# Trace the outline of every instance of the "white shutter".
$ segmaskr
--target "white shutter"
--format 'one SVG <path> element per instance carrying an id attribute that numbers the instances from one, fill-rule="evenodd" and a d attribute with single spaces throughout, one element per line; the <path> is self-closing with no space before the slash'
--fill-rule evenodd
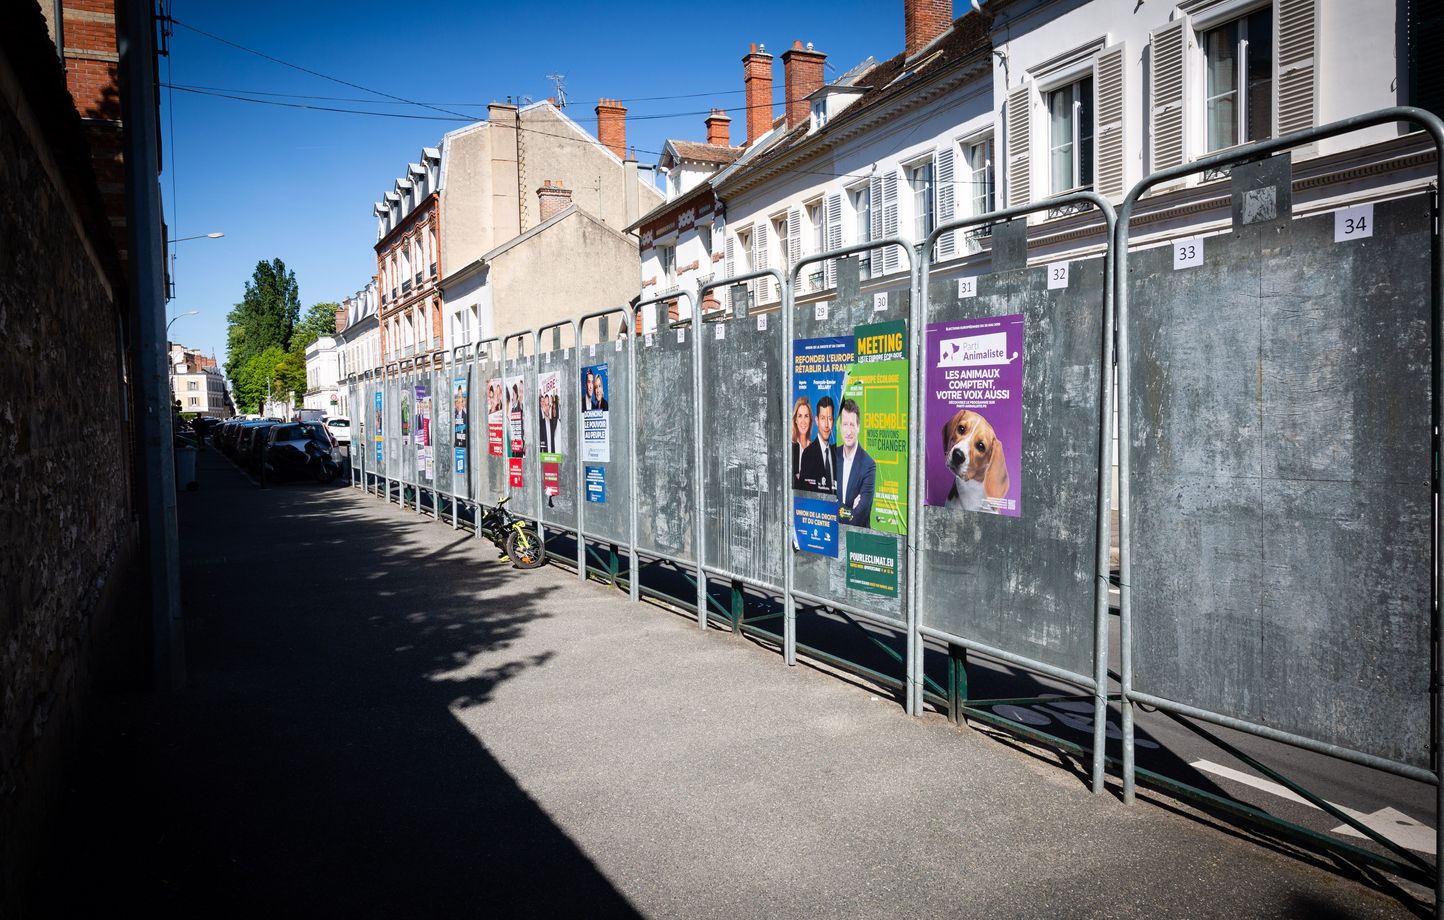
<path id="1" fill-rule="evenodd" d="M 766 221 L 757 223 L 753 237 L 753 271 L 759 271 L 769 267 L 768 260 L 767 225 Z M 755 280 L 756 301 L 758 305 L 769 302 L 771 297 L 771 277 L 763 277 Z"/>
<path id="2" fill-rule="evenodd" d="M 869 181 L 869 241 L 879 239 L 883 236 L 882 199 L 882 177 L 878 174 L 874 174 Z M 876 277 L 883 274 L 883 253 L 881 249 L 872 249 L 869 254 L 870 266 L 870 277 Z"/>
<path id="3" fill-rule="evenodd" d="M 731 278 L 736 274 L 735 263 L 735 239 L 730 235 L 725 238 L 725 249 L 724 272 L 726 278 Z"/>
<path id="4" fill-rule="evenodd" d="M 799 208 L 794 207 L 789 209 L 787 216 L 788 232 L 788 246 L 789 250 L 787 254 L 788 261 L 787 268 L 791 269 L 801 260 L 802 229 L 801 224 L 801 214 Z"/>
<path id="5" fill-rule="evenodd" d="M 952 221 L 955 216 L 956 187 L 955 182 L 955 155 L 953 145 L 950 141 L 947 146 L 935 153 L 934 162 L 934 182 L 937 222 L 939 226 Z M 954 257 L 956 249 L 954 239 L 955 231 L 949 230 L 939 236 L 936 251 L 937 259 L 941 261 Z"/>
<path id="6" fill-rule="evenodd" d="M 842 194 L 835 194 L 827 197 L 825 204 L 825 222 L 824 245 L 827 250 L 836 250 L 842 247 Z M 828 289 L 836 288 L 836 259 L 829 259 L 825 262 L 824 275 L 824 284 Z"/>
<path id="7" fill-rule="evenodd" d="M 1103 50 L 1096 59 L 1094 80 L 1097 124 L 1095 131 L 1096 157 L 1096 176 L 1095 187 L 1099 194 L 1111 200 L 1121 200 L 1125 189 L 1124 136 L 1125 87 L 1124 82 L 1124 46 L 1120 44 Z"/>
<path id="8" fill-rule="evenodd" d="M 1151 33 L 1151 69 L 1150 78 L 1152 91 L 1150 127 L 1153 171 L 1159 170 L 1182 164 L 1186 158 L 1184 118 L 1186 82 L 1185 66 L 1189 19 L 1185 16 Z"/>
<path id="9" fill-rule="evenodd" d="M 1278 98 L 1277 129 L 1280 135 L 1310 128 L 1315 124 L 1316 90 L 1315 84 L 1317 43 L 1317 0 L 1279 0 L 1277 7 Z"/>
<path id="10" fill-rule="evenodd" d="M 899 209 L 897 196 L 898 186 L 898 175 L 893 171 L 882 177 L 881 185 L 883 194 L 882 221 L 884 236 L 896 236 L 898 232 Z M 898 270 L 900 263 L 900 254 L 896 245 L 884 247 L 883 267 L 885 272 L 892 272 Z"/>
<path id="11" fill-rule="evenodd" d="M 1028 203 L 1031 196 L 1030 131 L 1031 87 L 1024 85 L 1008 94 L 1006 123 L 1007 133 L 1007 203 L 1010 208 Z"/>

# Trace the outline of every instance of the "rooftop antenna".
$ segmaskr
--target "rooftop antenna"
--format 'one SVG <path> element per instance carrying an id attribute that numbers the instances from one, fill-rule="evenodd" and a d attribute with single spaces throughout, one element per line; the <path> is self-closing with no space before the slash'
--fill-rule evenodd
<path id="1" fill-rule="evenodd" d="M 565 81 L 565 75 L 560 73 L 547 74 L 545 78 L 553 83 L 555 90 L 556 107 L 564 109 L 567 104 Z"/>

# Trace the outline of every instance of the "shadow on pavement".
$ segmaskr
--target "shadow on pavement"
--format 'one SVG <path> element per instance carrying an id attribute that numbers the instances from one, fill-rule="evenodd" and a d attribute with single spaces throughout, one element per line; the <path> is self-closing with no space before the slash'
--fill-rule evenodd
<path id="1" fill-rule="evenodd" d="M 99 703 L 32 902 L 35 916 L 101 915 L 130 904 L 164 916 L 258 915 L 397 916 L 573 914 L 579 906 L 590 916 L 634 916 L 636 911 L 453 714 L 452 709 L 486 704 L 496 687 L 520 671 L 544 665 L 550 654 L 530 655 L 481 672 L 466 667 L 476 653 L 507 648 L 540 612 L 547 589 L 491 559 L 463 534 L 423 541 L 416 523 L 341 498 L 345 485 L 259 490 L 210 450 L 202 454 L 202 490 L 180 496 L 182 569 L 189 683 L 172 696 L 118 692 Z"/>

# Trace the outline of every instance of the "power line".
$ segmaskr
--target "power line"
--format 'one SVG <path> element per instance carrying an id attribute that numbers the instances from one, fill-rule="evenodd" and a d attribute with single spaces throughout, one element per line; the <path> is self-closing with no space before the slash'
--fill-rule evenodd
<path id="1" fill-rule="evenodd" d="M 168 21 L 211 39 L 281 65 L 318 77 L 376 95 L 441 112 L 445 114 L 461 118 L 468 117 L 438 106 L 407 99 L 339 78 L 299 65 L 283 60 L 205 31 L 170 16 Z"/>
<path id="2" fill-rule="evenodd" d="M 166 84 L 167 88 L 183 92 L 253 103 L 298 109 L 405 119 L 472 123 L 478 120 L 474 117 L 461 115 L 451 116 L 436 116 L 361 110 L 287 102 L 276 100 L 252 98 L 228 93 L 197 89 L 179 85 Z"/>

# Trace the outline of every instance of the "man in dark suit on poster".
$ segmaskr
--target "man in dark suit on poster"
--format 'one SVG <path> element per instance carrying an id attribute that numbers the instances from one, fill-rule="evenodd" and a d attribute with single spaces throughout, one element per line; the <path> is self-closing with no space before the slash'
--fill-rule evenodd
<path id="1" fill-rule="evenodd" d="M 870 527 L 870 515 L 875 487 L 876 471 L 875 460 L 859 445 L 860 425 L 860 409 L 853 399 L 846 399 L 842 402 L 838 425 L 843 443 L 835 449 L 838 480 L 837 492 L 840 505 L 839 521 L 857 527 Z"/>
<path id="2" fill-rule="evenodd" d="M 803 450 L 799 460 L 799 478 L 804 488 L 815 492 L 836 492 L 836 449 L 832 444 L 834 405 L 832 397 L 824 395 L 818 400 L 814 416 L 816 421 L 817 437 Z"/>

